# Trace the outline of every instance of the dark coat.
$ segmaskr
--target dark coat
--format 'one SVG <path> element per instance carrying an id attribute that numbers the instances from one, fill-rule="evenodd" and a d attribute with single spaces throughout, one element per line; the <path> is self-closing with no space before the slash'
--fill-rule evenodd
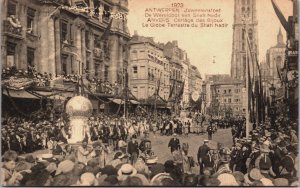
<path id="1" fill-rule="evenodd" d="M 171 153 L 172 152 L 176 150 L 180 149 L 180 142 L 178 138 L 172 138 L 169 142 L 168 147 L 172 148 L 171 149 Z"/>
<path id="2" fill-rule="evenodd" d="M 127 149 L 129 154 L 132 155 L 135 151 L 135 153 L 139 154 L 139 145 L 137 141 L 136 142 L 130 141 L 128 144 L 128 148 Z"/>
<path id="3" fill-rule="evenodd" d="M 199 160 L 200 158 L 203 159 L 205 157 L 210 149 L 205 143 L 204 145 L 200 146 L 198 150 L 197 157 L 198 161 L 201 161 Z"/>

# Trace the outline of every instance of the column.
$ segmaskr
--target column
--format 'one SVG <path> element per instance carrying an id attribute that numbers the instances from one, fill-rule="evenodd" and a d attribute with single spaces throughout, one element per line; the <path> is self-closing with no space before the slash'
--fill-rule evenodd
<path id="1" fill-rule="evenodd" d="M 48 54 L 48 68 L 46 72 L 53 74 L 51 75 L 56 75 L 55 64 L 55 52 L 56 54 L 55 47 L 55 39 L 54 20 L 53 18 L 49 18 L 48 21 Z"/>
<path id="2" fill-rule="evenodd" d="M 41 12 L 40 18 L 42 18 L 38 21 L 41 23 L 40 32 L 40 60 L 37 64 L 37 68 L 36 66 L 38 72 L 46 72 L 48 68 L 48 47 L 48 23 L 47 25 L 48 20 L 48 16 L 46 12 L 45 10 L 45 12 Z M 47 9 L 47 8 L 43 6 L 43 9 L 44 7 L 46 11 Z"/>
<path id="3" fill-rule="evenodd" d="M 85 39 L 86 41 L 85 36 L 85 30 L 83 29 L 81 29 L 81 51 L 82 63 L 81 61 L 82 67 L 81 65 L 82 69 L 82 73 L 85 74 L 85 71 L 84 71 L 86 68 L 86 44 Z"/>
<path id="4" fill-rule="evenodd" d="M 76 28 L 76 33 L 75 42 L 76 52 L 74 52 L 78 55 L 73 55 L 76 57 L 73 59 L 77 60 L 73 62 L 73 69 L 75 74 L 79 74 L 80 69 L 79 62 L 81 63 L 82 61 L 82 56 L 81 49 L 82 51 L 81 44 L 81 26 L 79 23 Z"/>
<path id="5" fill-rule="evenodd" d="M 56 76 L 61 74 L 62 70 L 61 61 L 61 48 L 60 31 L 60 20 L 57 18 L 55 18 L 54 25 L 54 29 L 55 35 L 54 33 L 55 37 L 54 35 L 55 41 L 55 62 L 56 74 L 57 74 Z"/>
<path id="6" fill-rule="evenodd" d="M 118 64 L 119 60 L 119 43 L 118 36 L 114 35 L 112 37 L 111 35 L 110 44 L 111 48 L 110 55 L 110 62 L 109 77 L 109 81 L 112 83 L 114 83 L 117 79 Z"/>

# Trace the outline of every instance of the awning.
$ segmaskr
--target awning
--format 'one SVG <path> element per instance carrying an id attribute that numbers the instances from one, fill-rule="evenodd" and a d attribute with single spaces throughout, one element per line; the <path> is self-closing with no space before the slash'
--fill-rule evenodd
<path id="1" fill-rule="evenodd" d="M 39 99 L 39 98 L 31 94 L 24 90 L 9 90 L 9 95 L 14 98 L 22 98 L 35 99 Z M 3 90 L 3 94 L 8 96 L 8 94 L 6 90 Z"/>
<path id="2" fill-rule="evenodd" d="M 139 104 L 141 103 L 135 100 L 131 100 L 129 101 L 133 104 Z"/>
<path id="3" fill-rule="evenodd" d="M 109 100 L 110 100 L 115 103 L 118 104 L 124 104 L 124 101 L 120 99 L 109 98 Z"/>

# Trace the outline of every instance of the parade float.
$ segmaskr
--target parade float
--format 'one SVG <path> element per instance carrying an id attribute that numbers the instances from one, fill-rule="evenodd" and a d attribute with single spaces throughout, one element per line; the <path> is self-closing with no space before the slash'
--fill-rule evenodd
<path id="1" fill-rule="evenodd" d="M 90 138 L 90 136 L 88 136 L 89 131 L 88 130 L 88 120 L 91 115 L 92 115 L 92 111 L 93 107 L 91 101 L 85 97 L 81 96 L 75 96 L 68 101 L 66 105 L 66 113 L 68 114 L 70 122 L 70 133 L 71 137 L 68 139 L 68 143 L 74 144 L 82 142 L 86 137 Z"/>

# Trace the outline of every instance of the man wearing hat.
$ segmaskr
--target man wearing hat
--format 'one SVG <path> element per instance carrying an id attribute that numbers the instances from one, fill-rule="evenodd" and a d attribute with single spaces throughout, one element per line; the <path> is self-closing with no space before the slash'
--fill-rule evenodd
<path id="1" fill-rule="evenodd" d="M 212 122 L 209 123 L 211 124 L 207 127 L 208 139 L 208 140 L 212 140 L 212 136 L 213 132 Z"/>
<path id="2" fill-rule="evenodd" d="M 178 138 L 177 139 L 177 134 L 175 133 L 173 133 L 173 138 L 171 138 L 168 144 L 168 146 L 171 150 L 172 155 L 174 151 L 178 151 L 180 148 L 180 142 Z"/>
<path id="3" fill-rule="evenodd" d="M 131 164 L 134 164 L 136 161 L 139 155 L 139 143 L 138 143 L 136 135 L 133 135 L 130 142 L 128 144 L 128 149 L 127 147 L 128 153 L 130 156 Z"/>
<path id="4" fill-rule="evenodd" d="M 200 173 L 203 174 L 203 166 L 204 168 L 203 160 L 205 156 L 206 156 L 210 149 L 208 145 L 209 140 L 208 142 L 208 140 L 204 140 L 204 144 L 203 145 L 199 147 L 197 155 L 198 162 L 200 166 Z"/>

